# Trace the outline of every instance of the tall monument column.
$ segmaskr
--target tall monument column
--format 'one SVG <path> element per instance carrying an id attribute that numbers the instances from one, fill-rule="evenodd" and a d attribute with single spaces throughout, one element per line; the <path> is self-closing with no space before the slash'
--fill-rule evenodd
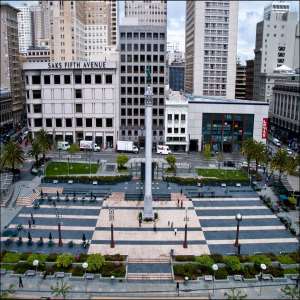
<path id="1" fill-rule="evenodd" d="M 150 85 L 146 88 L 145 97 L 145 175 L 144 198 L 144 212 L 143 216 L 144 220 L 153 220 L 154 216 L 152 202 L 152 107 L 153 101 L 152 103 L 153 94 Z M 147 75 L 147 81 L 149 82 L 150 73 L 148 70 Z"/>

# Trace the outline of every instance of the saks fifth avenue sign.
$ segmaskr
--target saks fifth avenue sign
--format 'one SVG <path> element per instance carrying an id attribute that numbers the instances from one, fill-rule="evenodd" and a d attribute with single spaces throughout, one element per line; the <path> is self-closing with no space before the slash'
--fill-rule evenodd
<path id="1" fill-rule="evenodd" d="M 48 69 L 51 70 L 71 69 L 103 69 L 107 68 L 107 62 L 105 61 L 71 61 L 67 62 L 49 62 L 48 65 Z"/>

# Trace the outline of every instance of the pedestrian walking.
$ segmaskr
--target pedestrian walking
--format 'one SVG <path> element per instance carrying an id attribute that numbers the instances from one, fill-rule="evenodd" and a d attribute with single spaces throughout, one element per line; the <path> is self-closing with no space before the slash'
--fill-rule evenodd
<path id="1" fill-rule="evenodd" d="M 171 229 L 173 229 L 173 222 L 171 222 Z"/>
<path id="2" fill-rule="evenodd" d="M 183 192 L 181 188 L 181 190 L 180 194 L 181 192 L 181 196 Z"/>
<path id="3" fill-rule="evenodd" d="M 157 231 L 156 222 L 154 222 L 153 227 L 155 233 Z"/>
<path id="4" fill-rule="evenodd" d="M 177 282 L 176 285 L 176 290 L 178 297 L 179 295 L 179 282 Z"/>
<path id="5" fill-rule="evenodd" d="M 33 213 L 31 211 L 30 216 L 32 220 L 33 218 Z"/>
<path id="6" fill-rule="evenodd" d="M 170 221 L 168 221 L 168 227 L 170 227 Z"/>
<path id="7" fill-rule="evenodd" d="M 29 229 L 31 229 L 31 221 L 29 219 L 28 222 Z"/>
<path id="8" fill-rule="evenodd" d="M 142 221 L 142 219 L 139 219 L 139 227 L 141 227 Z"/>
<path id="9" fill-rule="evenodd" d="M 180 205 L 182 209 L 183 207 L 183 200 L 181 200 L 181 205 Z"/>
<path id="10" fill-rule="evenodd" d="M 23 288 L 24 286 L 23 285 L 22 278 L 20 275 L 19 280 L 19 288 Z"/>
<path id="11" fill-rule="evenodd" d="M 175 228 L 174 230 L 174 234 L 176 237 L 177 233 L 177 228 Z"/>
<path id="12" fill-rule="evenodd" d="M 35 225 L 35 219 L 32 219 L 32 224 Z"/>
<path id="13" fill-rule="evenodd" d="M 177 207 L 179 207 L 179 203 L 180 201 L 178 197 L 177 202 Z"/>

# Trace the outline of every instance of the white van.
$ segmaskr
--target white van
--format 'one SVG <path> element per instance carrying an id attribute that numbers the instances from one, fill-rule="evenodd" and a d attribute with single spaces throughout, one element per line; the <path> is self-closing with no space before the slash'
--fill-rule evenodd
<path id="1" fill-rule="evenodd" d="M 273 142 L 276 146 L 281 147 L 281 143 L 277 138 L 273 138 Z"/>
<path id="2" fill-rule="evenodd" d="M 57 150 L 61 150 L 65 151 L 69 149 L 70 147 L 69 142 L 65 141 L 58 141 L 57 144 Z"/>
<path id="3" fill-rule="evenodd" d="M 170 149 L 169 150 L 169 146 L 163 145 L 157 145 L 157 149 L 156 153 L 159 154 L 164 154 L 168 155 L 166 154 L 170 154 L 172 153 Z"/>

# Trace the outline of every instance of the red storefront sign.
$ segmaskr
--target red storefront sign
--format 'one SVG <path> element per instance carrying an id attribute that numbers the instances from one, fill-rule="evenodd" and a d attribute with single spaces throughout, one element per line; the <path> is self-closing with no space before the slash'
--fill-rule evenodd
<path id="1" fill-rule="evenodd" d="M 267 139 L 268 133 L 268 118 L 263 118 L 262 131 L 262 137 L 263 139 Z"/>

